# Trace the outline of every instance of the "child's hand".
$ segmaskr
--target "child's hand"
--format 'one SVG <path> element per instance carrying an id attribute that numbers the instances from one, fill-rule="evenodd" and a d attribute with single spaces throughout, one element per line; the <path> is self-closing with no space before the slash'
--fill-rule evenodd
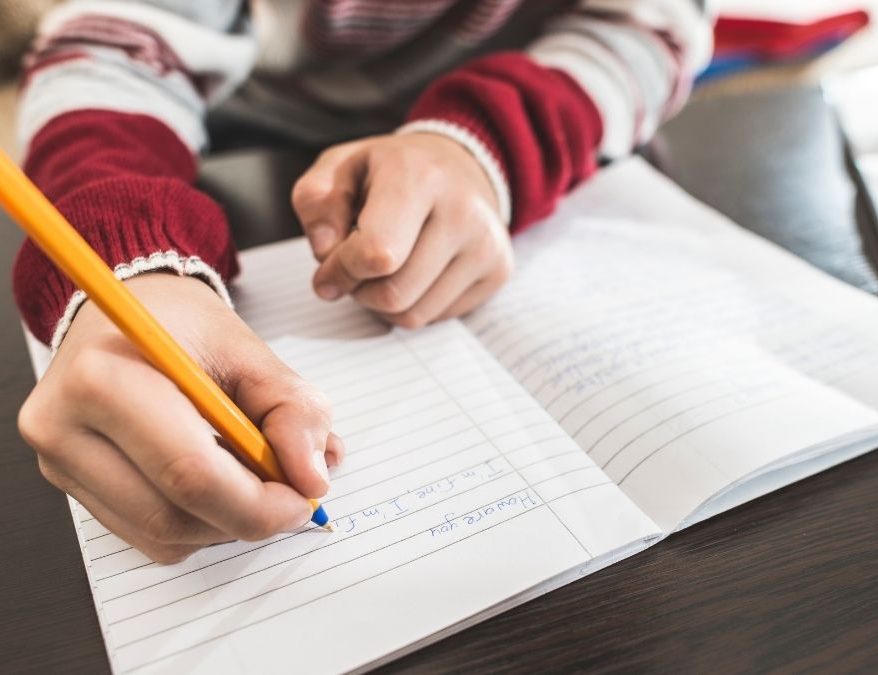
<path id="1" fill-rule="evenodd" d="M 413 329 L 439 319 L 465 314 L 489 298 L 508 279 L 512 266 L 512 250 L 508 232 L 498 217 L 495 192 L 482 168 L 463 146 L 438 134 L 414 134 L 377 137 L 337 146 L 325 152 L 293 188 L 292 201 L 317 258 L 322 263 L 314 277 L 315 292 L 325 299 L 334 299 L 347 293 L 391 322 Z"/>
<path id="2" fill-rule="evenodd" d="M 203 281 L 164 274 L 147 274 L 126 282 L 169 331 L 190 351 L 267 436 L 294 488 L 277 483 L 264 483 L 218 445 L 210 428 L 193 406 L 171 382 L 145 362 L 136 349 L 92 303 L 82 306 L 50 367 L 20 411 L 19 425 L 22 435 L 37 452 L 42 473 L 51 483 L 75 497 L 105 526 L 156 561 L 178 561 L 204 545 L 235 539 L 258 540 L 307 523 L 312 511 L 307 499 L 321 497 L 328 489 L 324 459 L 331 465 L 338 464 L 344 454 L 340 441 L 330 433 L 331 417 L 326 399 L 282 363 Z"/>

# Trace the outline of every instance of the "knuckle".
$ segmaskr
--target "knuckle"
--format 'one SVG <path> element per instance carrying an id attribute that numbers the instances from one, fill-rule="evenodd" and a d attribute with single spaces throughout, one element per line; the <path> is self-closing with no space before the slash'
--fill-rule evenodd
<path id="1" fill-rule="evenodd" d="M 487 272 L 489 270 L 494 271 L 501 268 L 511 270 L 511 255 L 510 246 L 505 244 L 501 238 L 503 234 L 499 235 L 488 228 L 478 239 L 472 248 L 473 262 Z"/>
<path id="2" fill-rule="evenodd" d="M 99 403 L 106 400 L 113 395 L 114 388 L 112 384 L 114 380 L 113 367 L 107 355 L 96 349 L 83 349 L 69 362 L 64 383 L 65 387 L 71 394 L 89 402 Z"/>
<path id="3" fill-rule="evenodd" d="M 411 157 L 410 162 L 411 165 L 410 170 L 416 172 L 422 182 L 427 185 L 436 186 L 444 182 L 447 176 L 447 174 L 439 164 L 426 156 L 418 154 Z"/>
<path id="4" fill-rule="evenodd" d="M 159 544 L 165 545 L 178 543 L 185 538 L 185 527 L 178 517 L 167 507 L 161 506 L 150 513 L 143 522 L 142 529 L 143 534 L 150 540 Z"/>
<path id="5" fill-rule="evenodd" d="M 270 514 L 264 511 L 257 513 L 246 522 L 242 527 L 237 537 L 245 541 L 260 541 L 269 538 L 275 534 L 281 529 Z"/>
<path id="6" fill-rule="evenodd" d="M 206 460 L 199 455 L 185 453 L 174 458 L 164 467 L 159 477 L 159 483 L 178 505 L 187 510 L 202 504 L 212 488 L 210 471 Z"/>
<path id="7" fill-rule="evenodd" d="M 35 390 L 26 400 L 19 411 L 17 421 L 19 432 L 28 445 L 38 451 L 48 453 L 54 449 L 58 440 L 52 415 L 48 414 L 50 410 L 43 398 Z"/>
<path id="8" fill-rule="evenodd" d="M 362 266 L 367 273 L 378 276 L 387 276 L 398 270 L 402 262 L 390 246 L 379 242 L 372 242 L 363 248 L 361 256 L 361 262 Z"/>
<path id="9" fill-rule="evenodd" d="M 61 490 L 66 491 L 70 484 L 69 479 L 60 471 L 56 467 L 51 461 L 47 461 L 44 457 L 38 456 L 38 465 L 41 475 L 52 485 Z"/>
<path id="10" fill-rule="evenodd" d="M 351 153 L 357 146 L 361 142 L 356 140 L 331 146 L 323 150 L 318 156 L 314 165 L 319 165 L 327 162 L 334 163 Z"/>
<path id="11" fill-rule="evenodd" d="M 435 187 L 445 181 L 447 174 L 440 163 L 436 161 L 435 156 L 424 147 L 405 145 L 386 149 L 386 156 L 381 159 L 389 166 L 393 166 L 400 174 L 417 178 L 416 186 L 424 186 Z"/>
<path id="12" fill-rule="evenodd" d="M 371 166 L 379 167 L 392 162 L 395 163 L 399 161 L 403 158 L 404 153 L 400 147 L 392 142 L 379 142 L 375 143 L 368 148 L 368 155 Z"/>
<path id="13" fill-rule="evenodd" d="M 331 418 L 332 416 L 332 409 L 329 397 L 323 391 L 310 387 L 308 398 L 311 407 L 321 415 Z"/>
<path id="14" fill-rule="evenodd" d="M 506 249 L 499 259 L 495 269 L 495 274 L 496 282 L 500 285 L 505 284 L 510 278 L 514 270 L 514 261 L 511 249 Z"/>
<path id="15" fill-rule="evenodd" d="M 312 176 L 305 175 L 294 184 L 292 191 L 292 200 L 293 206 L 297 209 L 305 208 L 328 197 L 332 189 L 332 185 L 328 181 Z"/>
<path id="16" fill-rule="evenodd" d="M 409 310 L 398 315 L 395 319 L 396 324 L 404 328 L 412 330 L 420 328 L 426 325 L 429 321 L 423 314 L 415 310 Z"/>
<path id="17" fill-rule="evenodd" d="M 490 230 L 490 226 L 492 215 L 491 207 L 486 204 L 482 198 L 471 196 L 464 200 L 460 206 L 460 220 L 471 227 L 475 225 L 485 228 L 486 233 Z"/>
<path id="18" fill-rule="evenodd" d="M 479 239 L 476 243 L 473 252 L 476 264 L 484 266 L 491 266 L 498 261 L 499 255 L 499 247 L 496 238 L 486 231 Z"/>
<path id="19" fill-rule="evenodd" d="M 401 288 L 396 280 L 389 278 L 378 283 L 375 288 L 375 302 L 379 310 L 394 314 L 403 312 L 410 307 L 410 302 L 408 298 Z"/>
<path id="20" fill-rule="evenodd" d="M 331 424 L 332 416 L 332 410 L 330 400 L 326 394 L 310 385 L 302 383 L 299 387 L 300 394 L 297 398 L 299 406 L 299 418 L 304 421 L 315 421 L 320 427 L 327 427 Z"/>

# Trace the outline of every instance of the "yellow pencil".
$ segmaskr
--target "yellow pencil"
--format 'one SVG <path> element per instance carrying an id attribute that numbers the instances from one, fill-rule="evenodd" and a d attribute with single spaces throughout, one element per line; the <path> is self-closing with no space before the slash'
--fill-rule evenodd
<path id="1" fill-rule="evenodd" d="M 147 310 L 63 216 L 4 152 L 0 149 L 0 203 L 40 249 L 103 311 L 153 366 L 171 380 L 195 406 L 206 420 L 231 444 L 244 464 L 264 480 L 288 482 L 265 436 Z M 328 517 L 318 500 L 310 500 L 314 511 L 312 522 L 331 530 Z"/>

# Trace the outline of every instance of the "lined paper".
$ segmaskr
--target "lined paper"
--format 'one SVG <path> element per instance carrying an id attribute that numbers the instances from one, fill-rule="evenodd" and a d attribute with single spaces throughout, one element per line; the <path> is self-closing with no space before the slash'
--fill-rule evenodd
<path id="1" fill-rule="evenodd" d="M 765 468 L 834 441 L 844 443 L 874 436 L 878 420 L 873 403 L 878 364 L 875 299 L 843 286 L 724 221 L 636 162 L 609 171 L 590 192 L 572 196 L 560 214 L 516 241 L 517 274 L 497 298 L 466 320 L 469 328 L 603 470 L 666 531 L 672 531 L 710 497 Z M 608 214 L 631 213 L 630 196 L 633 185 L 645 204 L 635 220 Z"/>
<path id="2" fill-rule="evenodd" d="M 419 332 L 390 331 L 351 301 L 328 305 L 313 298 L 307 281 L 314 266 L 304 240 L 244 253 L 244 277 L 235 296 L 242 314 L 269 342 L 282 359 L 327 393 L 334 405 L 335 429 L 344 439 L 349 453 L 323 503 L 333 519 L 334 535 L 311 526 L 258 543 L 239 542 L 205 549 L 178 565 L 156 565 L 110 533 L 78 505 L 73 507 L 111 659 L 115 672 L 334 672 L 363 666 L 528 592 L 561 575 L 580 575 L 661 533 L 459 323 L 454 320 Z"/>
<path id="3" fill-rule="evenodd" d="M 285 673 L 290 671 L 337 672 L 376 664 L 640 550 L 668 532 L 868 449 L 878 434 L 878 309 L 875 302 L 725 222 L 635 160 L 614 166 L 567 200 L 557 216 L 516 240 L 517 273 L 507 289 L 463 322 L 451 321 L 414 333 L 389 329 L 349 299 L 326 305 L 309 291 L 314 264 L 304 239 L 256 249 L 242 255 L 243 277 L 233 293 L 240 313 L 285 362 L 327 393 L 334 406 L 336 428 L 349 452 L 324 502 L 337 532 L 308 527 L 255 543 L 238 542 L 206 548 L 179 565 L 154 564 L 111 533 L 72 499 L 71 506 L 113 672 Z M 48 364 L 46 351 L 28 337 L 37 374 Z"/>

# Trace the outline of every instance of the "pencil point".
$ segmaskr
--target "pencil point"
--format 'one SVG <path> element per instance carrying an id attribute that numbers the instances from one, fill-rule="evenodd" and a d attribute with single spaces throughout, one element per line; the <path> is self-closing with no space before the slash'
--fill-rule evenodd
<path id="1" fill-rule="evenodd" d="M 334 532 L 334 529 L 330 523 L 328 523 L 323 526 L 323 528 L 326 530 L 330 532 Z"/>

